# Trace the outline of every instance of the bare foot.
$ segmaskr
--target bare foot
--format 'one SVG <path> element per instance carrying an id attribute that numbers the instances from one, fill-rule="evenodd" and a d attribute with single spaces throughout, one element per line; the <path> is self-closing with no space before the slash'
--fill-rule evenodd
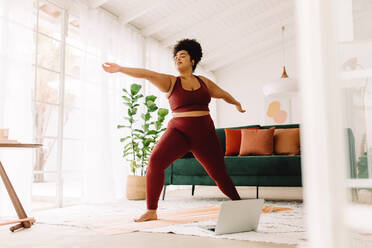
<path id="1" fill-rule="evenodd" d="M 156 220 L 158 219 L 157 215 L 156 210 L 147 210 L 147 212 L 143 214 L 140 218 L 136 219 L 133 220 L 136 222 L 142 222 L 147 221 Z"/>

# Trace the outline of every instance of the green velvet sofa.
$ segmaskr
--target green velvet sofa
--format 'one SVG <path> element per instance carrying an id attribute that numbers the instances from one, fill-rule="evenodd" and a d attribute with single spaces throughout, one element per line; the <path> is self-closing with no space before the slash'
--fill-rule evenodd
<path id="1" fill-rule="evenodd" d="M 301 155 L 272 155 L 270 156 L 225 156 L 225 162 L 228 173 L 236 186 L 256 186 L 256 196 L 258 199 L 258 190 L 260 186 L 275 186 L 298 187 L 302 186 L 301 159 Z M 164 200 L 167 185 L 192 185 L 192 195 L 194 195 L 195 185 L 212 185 L 216 186 L 215 182 L 210 178 L 204 169 L 190 151 L 183 157 L 173 162 L 165 171 L 165 180 L 162 200 Z M 224 128 L 217 128 L 216 131 L 225 153 L 225 135 Z M 298 128 L 300 124 L 289 124 L 287 125 L 273 125 L 277 128 Z M 227 127 L 233 129 L 255 127 L 259 125 L 251 125 L 249 126 Z M 262 126 L 259 128 L 267 129 L 274 126 Z"/>

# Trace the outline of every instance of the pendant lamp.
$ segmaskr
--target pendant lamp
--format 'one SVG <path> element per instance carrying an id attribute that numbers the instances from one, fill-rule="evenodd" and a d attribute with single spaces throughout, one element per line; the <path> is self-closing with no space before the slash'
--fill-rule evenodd
<path id="1" fill-rule="evenodd" d="M 281 77 L 272 81 L 264 86 L 263 88 L 263 92 L 266 97 L 283 96 L 291 97 L 296 95 L 298 90 L 297 83 L 295 79 L 288 77 L 288 75 L 286 71 L 285 62 L 285 53 L 284 38 L 285 26 L 282 26 L 282 38 L 283 60 L 283 71 Z"/>

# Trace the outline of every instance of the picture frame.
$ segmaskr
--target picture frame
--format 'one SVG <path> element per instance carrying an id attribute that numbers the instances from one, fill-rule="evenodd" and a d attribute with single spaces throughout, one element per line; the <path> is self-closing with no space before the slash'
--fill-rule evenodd
<path id="1" fill-rule="evenodd" d="M 264 121 L 265 125 L 270 125 L 287 124 L 291 123 L 292 116 L 291 109 L 291 99 L 286 97 L 266 97 L 264 107 L 265 105 L 264 112 Z"/>

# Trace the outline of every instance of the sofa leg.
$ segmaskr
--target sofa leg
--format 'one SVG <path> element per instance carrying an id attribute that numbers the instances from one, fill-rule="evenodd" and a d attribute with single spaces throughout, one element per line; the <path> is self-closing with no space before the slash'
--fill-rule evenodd
<path id="1" fill-rule="evenodd" d="M 163 201 L 165 197 L 166 189 L 167 185 L 164 185 L 163 194 L 162 199 Z"/>
<path id="2" fill-rule="evenodd" d="M 192 196 L 194 196 L 195 186 L 196 185 L 192 185 Z"/>
<path id="3" fill-rule="evenodd" d="M 259 197 L 259 186 L 256 186 L 256 199 L 260 198 Z"/>

